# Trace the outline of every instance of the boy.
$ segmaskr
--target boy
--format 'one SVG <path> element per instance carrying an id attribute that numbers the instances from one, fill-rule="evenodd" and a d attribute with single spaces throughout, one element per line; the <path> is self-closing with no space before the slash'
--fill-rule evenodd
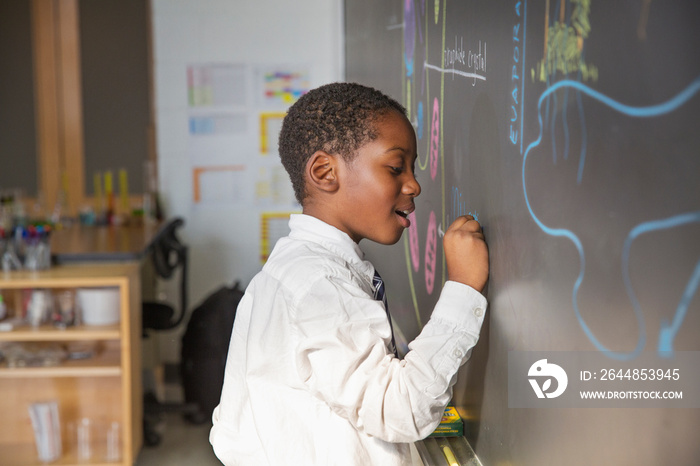
<path id="1" fill-rule="evenodd" d="M 429 321 L 401 360 L 393 354 L 391 323 L 381 299 L 375 299 L 374 266 L 364 259 L 358 243 L 365 238 L 387 245 L 398 242 L 421 189 L 413 174 L 417 155 L 415 134 L 400 104 L 370 87 L 338 82 L 310 91 L 289 109 L 281 130 L 279 152 L 304 213 L 290 218 L 291 235 L 279 240 L 262 271 L 252 280 L 239 306 L 233 329 L 220 405 L 215 409 L 210 440 L 218 457 L 227 465 L 410 465 L 409 443 L 426 437 L 435 429 L 451 396 L 457 372 L 477 340 L 486 304 L 481 293 L 488 277 L 488 253 L 479 224 L 471 217 L 459 217 L 445 233 L 444 246 L 449 278 Z"/>

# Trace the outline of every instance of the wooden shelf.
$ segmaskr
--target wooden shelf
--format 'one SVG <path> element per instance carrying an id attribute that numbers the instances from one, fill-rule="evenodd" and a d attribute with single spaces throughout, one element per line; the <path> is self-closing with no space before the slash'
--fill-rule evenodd
<path id="1" fill-rule="evenodd" d="M 118 340 L 120 337 L 120 328 L 119 324 L 104 326 L 86 326 L 82 325 L 63 329 L 58 328 L 48 325 L 41 326 L 36 328 L 28 325 L 19 327 L 9 331 L 0 332 L 0 341 L 71 341 L 94 340 Z"/>
<path id="2" fill-rule="evenodd" d="M 47 463 L 39 461 L 35 445 L 33 444 L 9 445 L 3 445 L 0 451 L 2 454 L 3 464 L 19 466 L 44 466 L 48 464 L 60 466 L 85 466 L 89 464 L 91 466 L 113 466 L 120 463 L 110 462 L 100 460 L 100 456 L 104 456 L 98 451 L 95 458 L 90 459 L 89 461 L 83 460 L 79 460 L 76 453 L 71 449 L 65 451 L 66 447 L 66 443 L 64 440 L 64 453 L 60 458 L 53 462 Z"/>
<path id="3" fill-rule="evenodd" d="M 0 273 L 0 289 L 45 288 L 66 288 L 89 287 L 119 286 L 127 284 L 129 274 L 133 269 L 135 262 L 125 262 L 113 264 L 66 265 L 39 271 L 20 270 Z"/>
<path id="4" fill-rule="evenodd" d="M 62 423 L 72 422 L 83 417 L 120 423 L 122 427 L 121 440 L 121 460 L 116 463 L 104 462 L 103 442 L 99 438 L 91 442 L 97 453 L 93 459 L 79 461 L 68 437 L 63 440 L 64 456 L 51 464 L 77 466 L 119 464 L 123 466 L 131 466 L 140 449 L 143 435 L 140 355 L 141 317 L 140 263 L 136 261 L 115 263 L 63 265 L 36 272 L 24 271 L 0 272 L 0 291 L 6 292 L 13 310 L 21 302 L 23 290 L 46 289 L 56 290 L 95 287 L 119 287 L 120 309 L 120 323 L 100 327 L 81 325 L 62 329 L 47 325 L 36 327 L 25 325 L 6 331 L 0 331 L 0 343 L 3 347 L 17 344 L 28 347 L 65 347 L 68 352 L 79 351 L 86 347 L 94 352 L 92 357 L 84 359 L 68 359 L 55 366 L 29 367 L 8 367 L 6 362 L 0 364 L 0 412 L 4 414 L 0 427 L 0 464 L 25 465 L 39 465 L 34 436 L 27 408 L 38 400 L 57 400 Z"/>
<path id="5" fill-rule="evenodd" d="M 5 378 L 38 378 L 61 377 L 109 377 L 120 376 L 122 372 L 119 353 L 115 351 L 108 351 L 86 359 L 72 360 L 67 360 L 56 366 L 28 367 L 18 367 L 8 368 L 6 363 L 0 364 L 0 379 Z"/>

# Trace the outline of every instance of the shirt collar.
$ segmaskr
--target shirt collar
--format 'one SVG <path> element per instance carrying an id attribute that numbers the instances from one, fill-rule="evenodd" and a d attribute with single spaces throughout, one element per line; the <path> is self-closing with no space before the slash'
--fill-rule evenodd
<path id="1" fill-rule="evenodd" d="M 364 260 L 364 252 L 360 249 L 359 245 L 352 240 L 349 235 L 335 227 L 315 217 L 304 214 L 291 214 L 289 224 L 291 231 L 289 235 L 290 238 L 299 239 L 315 242 L 339 256 L 371 279 L 374 273 L 374 266 L 368 261 Z"/>

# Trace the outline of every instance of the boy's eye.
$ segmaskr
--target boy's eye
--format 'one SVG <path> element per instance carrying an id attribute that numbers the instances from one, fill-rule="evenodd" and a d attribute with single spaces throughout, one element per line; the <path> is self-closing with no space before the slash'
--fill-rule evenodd
<path id="1" fill-rule="evenodd" d="M 403 167 L 397 167 L 391 166 L 393 167 L 390 167 L 392 171 L 396 174 L 400 174 L 404 171 Z"/>

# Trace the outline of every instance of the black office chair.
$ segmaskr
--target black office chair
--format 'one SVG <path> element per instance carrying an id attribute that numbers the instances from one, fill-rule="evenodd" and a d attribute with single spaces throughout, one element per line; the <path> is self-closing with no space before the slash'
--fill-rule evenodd
<path id="1" fill-rule="evenodd" d="M 148 335 L 149 330 L 159 331 L 172 329 L 181 324 L 185 317 L 188 303 L 187 297 L 188 247 L 180 241 L 175 232 L 184 225 L 184 219 L 176 218 L 163 229 L 157 237 L 151 247 L 150 254 L 156 274 L 159 279 L 170 280 L 179 268 L 179 311 L 176 317 L 176 310 L 172 304 L 158 301 L 149 301 L 143 302 L 142 311 L 142 321 L 144 336 Z"/>
<path id="2" fill-rule="evenodd" d="M 188 247 L 180 241 L 176 231 L 184 225 L 184 219 L 176 218 L 163 228 L 154 241 L 149 251 L 157 278 L 161 280 L 171 280 L 176 276 L 179 281 L 179 301 L 178 306 L 160 301 L 143 301 L 142 306 L 142 330 L 144 338 L 148 338 L 153 331 L 161 331 L 174 329 L 182 323 L 187 313 L 188 298 L 187 291 L 188 265 Z M 197 406 L 192 404 L 170 403 L 160 402 L 154 391 L 146 391 L 144 395 L 144 417 L 143 421 L 145 446 L 156 446 L 162 441 L 161 436 L 156 427 L 162 419 L 162 413 L 170 411 L 178 411 L 186 413 L 196 411 Z"/>

